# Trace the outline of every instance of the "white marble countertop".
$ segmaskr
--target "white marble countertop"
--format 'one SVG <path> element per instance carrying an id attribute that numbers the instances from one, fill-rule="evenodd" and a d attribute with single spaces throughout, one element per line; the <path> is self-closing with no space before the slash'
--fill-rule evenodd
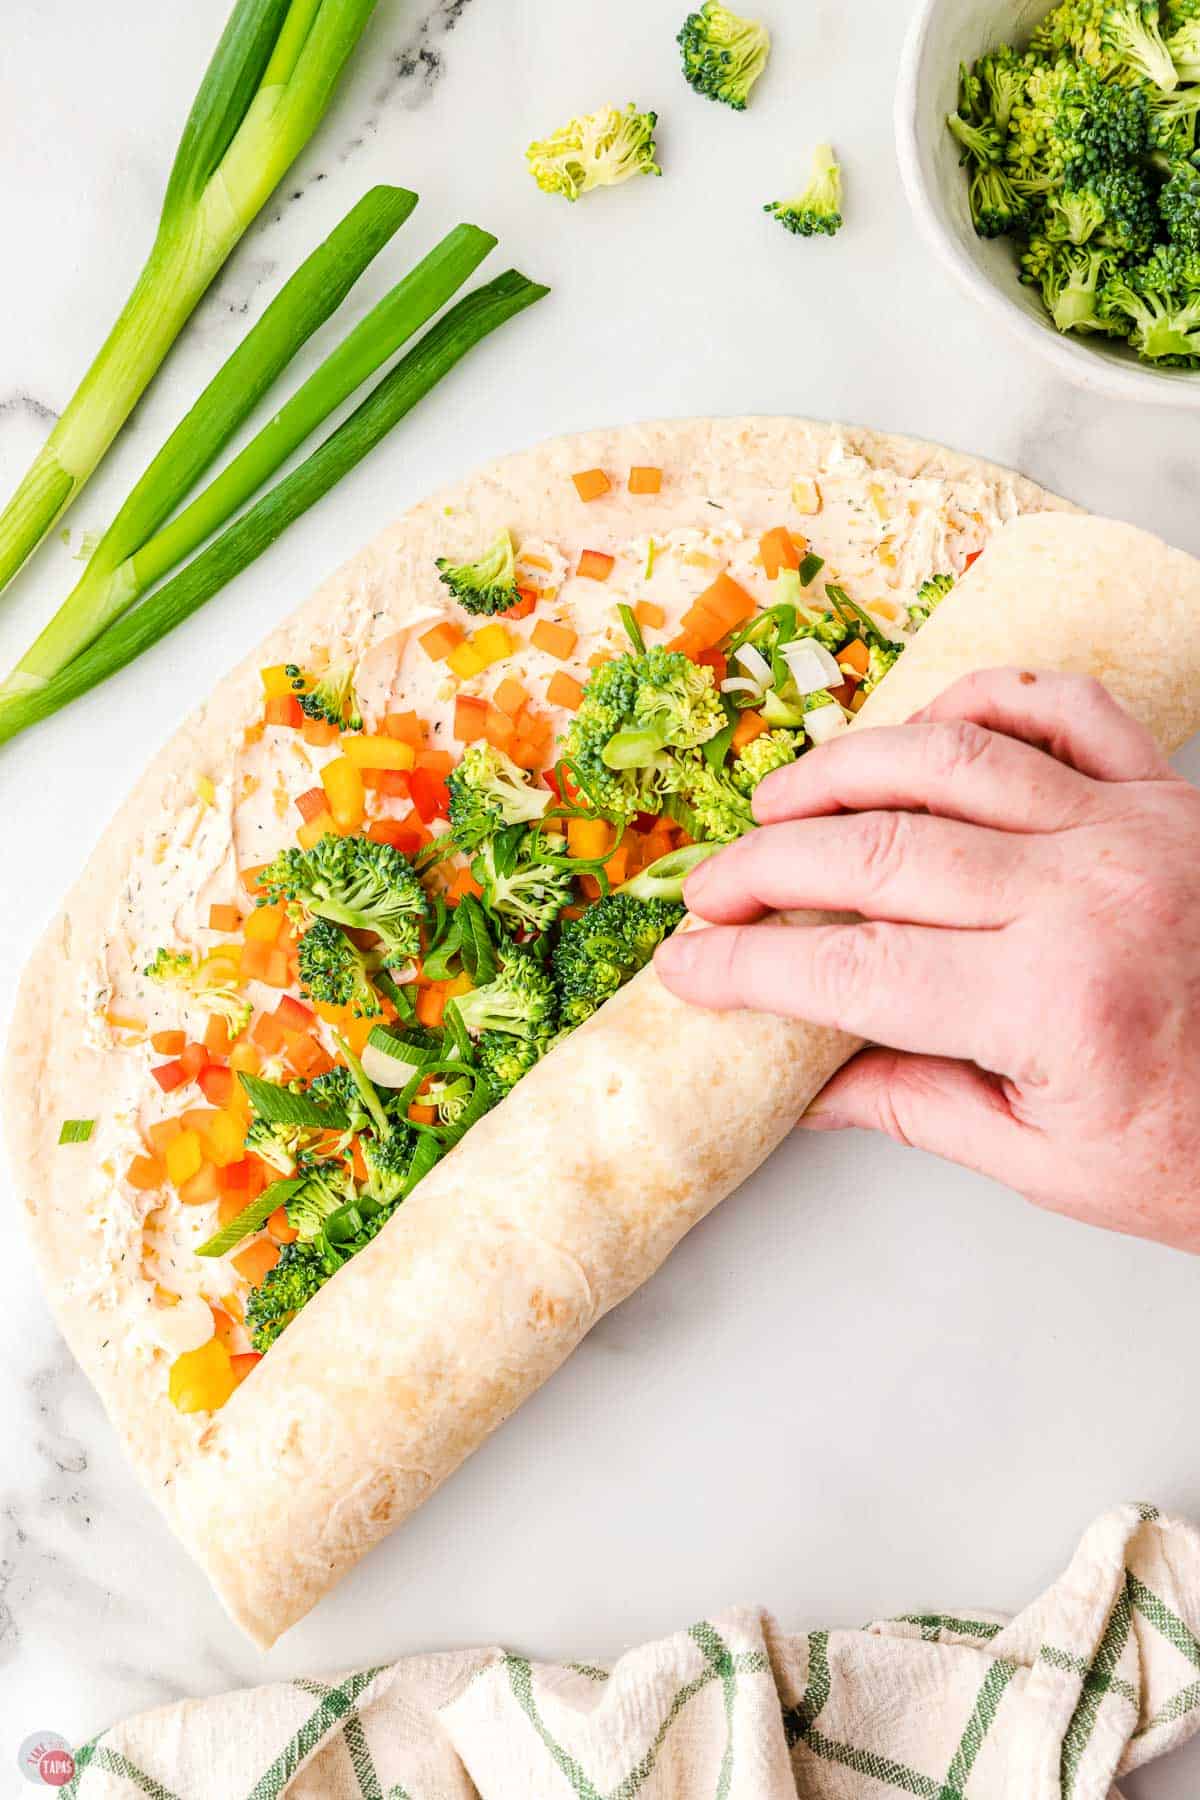
<path id="1" fill-rule="evenodd" d="M 1200 1520 L 1200 1479 L 1191 1427 L 1198 1266 L 1186 1258 L 1042 1217 L 988 1182 L 874 1140 L 795 1141 L 685 1244 L 660 1278 L 600 1326 L 568 1367 L 430 1505 L 265 1659 L 241 1640 L 141 1492 L 48 1316 L 12 1197 L 0 1283 L 0 1784 L 25 1733 L 51 1727 L 78 1741 L 120 1715 L 178 1696 L 467 1641 L 602 1657 L 732 1600 L 767 1603 L 790 1628 L 966 1602 L 1015 1610 L 1061 1568 L 1082 1528 L 1112 1501 L 1144 1497 Z M 679 79 L 673 41 L 685 0 L 383 0 L 333 113 L 206 300 L 133 424 L 71 515 L 71 549 L 51 541 L 0 603 L 0 652 L 8 664 L 70 583 L 81 531 L 102 525 L 182 409 L 274 286 L 372 181 L 413 185 L 423 204 L 349 304 L 352 311 L 461 216 L 496 229 L 508 262 L 554 284 L 552 300 L 500 336 L 258 564 L 144 661 L 0 757 L 7 876 L 0 914 L 0 1006 L 6 1013 L 26 951 L 142 765 L 207 688 L 326 573 L 429 487 L 492 455 L 568 429 L 641 417 L 762 411 L 838 417 L 939 439 L 1005 461 L 1094 509 L 1120 514 L 1200 553 L 1195 421 L 1104 403 L 1065 387 L 991 336 L 914 239 L 892 159 L 889 99 L 908 6 L 884 0 L 766 3 L 777 50 L 750 112 L 740 117 L 692 97 Z M 147 245 L 178 127 L 227 2 L 7 0 L 0 80 L 0 491 L 8 492 L 106 330 Z M 576 110 L 630 98 L 660 111 L 663 176 L 569 207 L 539 194 L 523 170 L 523 144 Z M 833 136 L 847 164 L 849 224 L 835 245 L 791 240 L 758 207 L 802 174 L 812 141 Z M 1139 1800 L 1182 1800 L 1200 1785 L 1200 1752 L 1129 1782 Z"/>

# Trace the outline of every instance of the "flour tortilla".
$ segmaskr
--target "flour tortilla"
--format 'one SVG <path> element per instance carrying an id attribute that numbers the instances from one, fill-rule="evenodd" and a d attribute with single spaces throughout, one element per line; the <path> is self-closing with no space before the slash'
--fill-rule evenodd
<path id="1" fill-rule="evenodd" d="M 55 1149 L 64 1116 L 105 1116 L 113 1059 L 82 1034 L 82 967 L 119 894 L 146 823 L 183 804 L 216 744 L 239 733 L 259 699 L 258 669 L 336 637 L 338 619 L 353 606 L 397 606 L 397 591 L 416 604 L 451 515 L 536 531 L 539 497 L 580 468 L 648 464 L 688 470 L 699 494 L 778 482 L 780 469 L 813 470 L 835 446 L 907 475 L 1004 478 L 1020 518 L 1006 526 L 860 714 L 856 728 L 899 721 L 964 671 L 1016 661 L 1098 673 L 1169 749 L 1188 737 L 1200 718 L 1200 564 L 1127 526 L 1073 516 L 1063 501 L 975 459 L 909 440 L 790 420 L 666 422 L 563 439 L 491 465 L 459 488 L 426 501 L 359 555 L 224 682 L 157 758 L 115 821 L 33 958 L 20 993 L 6 1085 L 10 1144 L 50 1298 L 73 1350 L 98 1389 L 134 1463 L 236 1620 L 263 1647 L 298 1620 L 366 1550 L 402 1522 L 566 1358 L 593 1324 L 652 1275 L 682 1236 L 762 1162 L 857 1043 L 832 1031 L 750 1014 L 717 1016 L 682 1008 L 647 970 L 539 1067 L 420 1186 L 377 1239 L 314 1299 L 218 1415 L 179 1415 L 166 1400 L 163 1363 L 121 1357 L 120 1330 L 148 1297 L 135 1269 L 119 1280 L 111 1305 L 88 1303 L 104 1267 L 103 1242 L 79 1222 L 80 1167 Z"/>

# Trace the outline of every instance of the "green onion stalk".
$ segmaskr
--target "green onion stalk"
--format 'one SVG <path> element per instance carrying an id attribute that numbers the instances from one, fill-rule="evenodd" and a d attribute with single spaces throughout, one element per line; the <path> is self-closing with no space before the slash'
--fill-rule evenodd
<path id="1" fill-rule="evenodd" d="M 185 566 L 114 623 L 97 640 L 44 685 L 0 703 L 0 743 L 55 711 L 113 674 L 158 641 L 255 560 L 288 527 L 365 457 L 428 392 L 479 342 L 499 326 L 545 296 L 549 290 L 512 269 L 457 301 L 381 380 L 356 409 L 306 460 L 269 490 Z"/>
<path id="2" fill-rule="evenodd" d="M 267 424 L 191 504 L 155 531 L 193 484 L 197 473 L 248 409 L 238 401 L 269 363 L 268 381 L 310 333 L 299 329 L 321 292 L 326 294 L 326 316 L 346 288 L 352 247 L 359 269 L 372 238 L 353 223 L 396 218 L 397 205 L 386 205 L 389 195 L 416 202 L 402 190 L 378 189 L 369 194 L 286 285 L 154 459 L 93 554 L 78 584 L 0 688 L 0 716 L 12 699 L 41 688 L 93 642 L 138 599 L 224 525 L 281 466 L 299 445 L 453 295 L 496 244 L 494 236 L 470 224 L 455 228 L 371 310 Z"/>
<path id="3" fill-rule="evenodd" d="M 5 586 L 87 482 L 218 271 L 322 119 L 342 70 L 373 10 L 375 0 L 237 0 L 188 116 L 168 182 L 156 236 L 147 261 L 116 324 L 0 518 L 0 589 Z"/>

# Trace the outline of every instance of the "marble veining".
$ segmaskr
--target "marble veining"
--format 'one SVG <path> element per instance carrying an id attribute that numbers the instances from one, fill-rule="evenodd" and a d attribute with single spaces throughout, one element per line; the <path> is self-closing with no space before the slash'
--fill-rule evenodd
<path id="1" fill-rule="evenodd" d="M 37 1728 L 83 1738 L 120 1715 L 189 1694 L 469 1641 L 550 1655 L 602 1657 L 733 1601 L 767 1603 L 790 1629 L 958 1604 L 1017 1609 L 1061 1567 L 1087 1521 L 1116 1500 L 1143 1497 L 1200 1521 L 1200 1477 L 1183 1412 L 1195 1382 L 1196 1264 L 1038 1215 L 984 1181 L 872 1140 L 792 1144 L 684 1244 L 661 1277 L 600 1326 L 578 1356 L 435 1500 L 265 1659 L 239 1638 L 133 1478 L 45 1306 L 7 1174 L 0 1298 L 0 1790 L 16 1790 L 15 1747 Z M 740 118 L 696 98 L 681 84 L 673 40 L 687 0 L 382 0 L 333 110 L 229 263 L 70 519 L 0 599 L 0 658 L 11 662 L 75 577 L 82 534 L 102 529 L 151 455 L 281 282 L 372 182 L 397 181 L 421 192 L 422 206 L 290 372 L 294 384 L 452 223 L 471 217 L 502 238 L 485 273 L 514 264 L 554 285 L 553 299 L 478 355 L 257 565 L 143 662 L 0 756 L 0 815 L 7 826 L 0 910 L 0 1022 L 8 1018 L 27 951 L 143 764 L 223 671 L 374 531 L 434 485 L 493 455 L 561 431 L 636 417 L 763 410 L 842 418 L 939 439 L 1009 463 L 1088 506 L 1132 519 L 1200 553 L 1195 421 L 1105 402 L 1065 386 L 990 332 L 916 242 L 893 163 L 888 109 L 908 3 L 830 0 L 762 0 L 777 48 L 750 110 Z M 227 0 L 178 8 L 121 0 L 119 24 L 77 0 L 8 0 L 0 75 L 0 490 L 7 494 L 97 348 L 149 246 L 177 133 Z M 659 110 L 662 177 L 568 206 L 537 193 L 521 153 L 574 111 L 631 99 Z M 848 226 L 833 245 L 790 240 L 759 209 L 802 174 L 812 141 L 830 135 L 846 161 Z M 1200 1787 L 1200 1751 L 1129 1781 L 1126 1800 L 1184 1800 Z"/>

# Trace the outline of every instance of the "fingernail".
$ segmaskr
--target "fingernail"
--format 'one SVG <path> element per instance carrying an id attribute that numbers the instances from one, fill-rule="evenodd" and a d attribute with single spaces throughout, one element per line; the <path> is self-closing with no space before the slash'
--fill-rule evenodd
<path id="1" fill-rule="evenodd" d="M 813 1131 L 837 1131 L 852 1128 L 854 1122 L 843 1115 L 832 1112 L 819 1112 L 815 1114 L 810 1110 L 797 1121 L 797 1128 Z"/>
<path id="2" fill-rule="evenodd" d="M 665 975 L 683 975 L 692 966 L 696 952 L 695 933 L 681 932 L 661 944 L 655 952 L 654 961 L 656 968 Z"/>

